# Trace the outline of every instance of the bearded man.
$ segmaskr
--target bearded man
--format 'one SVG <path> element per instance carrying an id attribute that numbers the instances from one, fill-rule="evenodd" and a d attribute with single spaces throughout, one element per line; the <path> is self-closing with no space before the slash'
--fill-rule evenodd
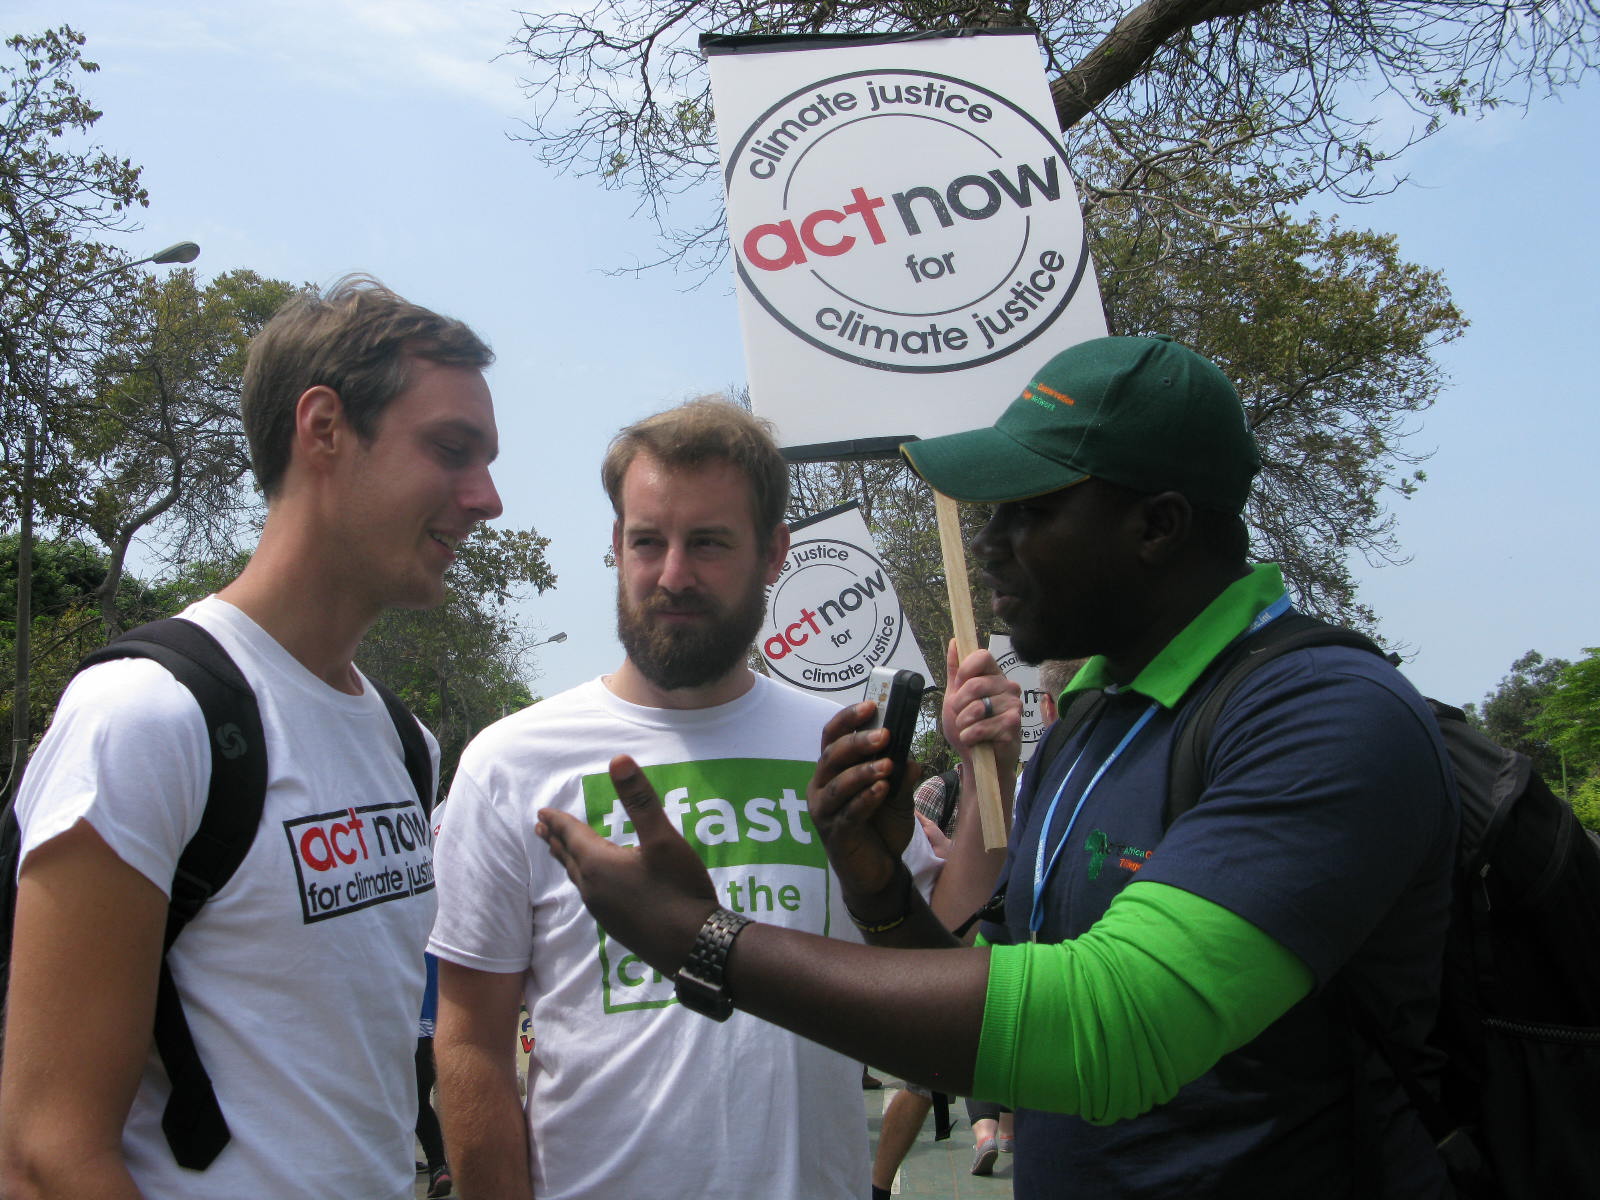
<path id="1" fill-rule="evenodd" d="M 612 545 L 618 571 L 618 633 L 627 655 L 618 670 L 531 707 L 483 732 L 461 758 L 436 851 L 440 912 L 429 949 L 442 960 L 437 1042 L 443 1126 L 464 1195 L 572 1200 L 589 1197 L 692 1196 L 854 1200 L 868 1192 L 869 1167 L 858 1063 L 741 1013 L 719 1028 L 695 1015 L 716 1000 L 652 969 L 605 934 L 534 832 L 541 808 L 568 813 L 616 845 L 637 846 L 638 837 L 607 772 L 613 755 L 631 754 L 664 797 L 669 818 L 705 864 L 728 911 L 790 928 L 860 941 L 806 808 L 806 787 L 834 704 L 751 672 L 746 659 L 789 547 L 787 466 L 764 423 L 726 401 L 701 399 L 643 420 L 615 437 L 601 474 L 616 515 Z M 958 922 L 988 894 L 1000 857 L 984 855 L 976 818 L 958 833 L 943 872 L 919 829 L 903 847 L 909 876 L 939 912 Z M 950 690 L 969 713 L 959 725 L 946 704 L 950 740 L 965 749 L 990 740 L 1003 761 L 1015 762 L 1021 697 L 985 653 L 953 669 Z M 513 1034 L 524 1003 L 534 1030 L 525 1117 L 514 1074 Z"/>

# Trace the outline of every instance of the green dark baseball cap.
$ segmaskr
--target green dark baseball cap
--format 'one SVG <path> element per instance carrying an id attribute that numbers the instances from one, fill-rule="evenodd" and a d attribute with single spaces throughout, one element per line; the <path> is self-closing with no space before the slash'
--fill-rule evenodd
<path id="1" fill-rule="evenodd" d="M 915 469 L 938 491 L 960 501 L 998 503 L 1044 495 L 1094 476 L 1142 492 L 1179 491 L 1196 507 L 1240 514 L 1261 460 L 1236 390 L 1213 362 L 1168 336 L 1102 338 L 1074 345 L 1046 363 L 993 427 L 908 443 L 900 447 Z"/>

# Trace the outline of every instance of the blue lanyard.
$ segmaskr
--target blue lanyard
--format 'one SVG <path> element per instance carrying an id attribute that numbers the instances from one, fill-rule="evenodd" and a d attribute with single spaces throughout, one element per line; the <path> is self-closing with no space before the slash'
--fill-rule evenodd
<path id="1" fill-rule="evenodd" d="M 1290 609 L 1290 601 L 1286 591 L 1258 614 L 1240 637 L 1241 640 L 1254 634 Z"/>
<path id="2" fill-rule="evenodd" d="M 1086 744 L 1068 769 L 1050 804 L 1041 827 L 1034 871 L 1032 906 L 1029 921 L 1030 932 L 1036 937 L 1043 921 L 1042 899 L 1045 885 L 1070 837 L 1076 821 L 1087 799 L 1106 772 L 1162 706 L 1154 700 L 1141 715 L 1095 772 L 1081 794 L 1047 863 L 1045 857 L 1048 834 L 1061 799 L 1086 750 Z"/>
<path id="3" fill-rule="evenodd" d="M 1043 895 L 1047 881 L 1055 867 L 1087 799 L 1108 770 L 1162 707 L 1158 701 L 1154 701 L 1139 717 L 1095 772 L 1079 797 L 1067 822 L 1066 827 L 1046 862 L 1046 849 L 1049 832 L 1062 797 L 1087 749 L 1087 742 L 1069 767 L 1055 793 L 1041 827 L 1035 859 L 1032 902 L 1029 921 L 1030 932 L 1036 937 L 1043 923 Z M 1288 610 L 1291 604 L 1285 592 L 1258 614 L 1241 636 L 1247 637 L 1255 633 Z"/>

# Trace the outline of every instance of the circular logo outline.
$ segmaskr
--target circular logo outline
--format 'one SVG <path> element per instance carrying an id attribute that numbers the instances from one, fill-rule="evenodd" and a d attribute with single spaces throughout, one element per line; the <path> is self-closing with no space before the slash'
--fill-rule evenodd
<path id="1" fill-rule="evenodd" d="M 853 354 L 807 332 L 776 307 L 756 284 L 736 246 L 733 250 L 736 272 L 750 294 L 779 325 L 808 345 L 835 358 L 872 369 L 909 374 L 938 374 L 975 368 L 1003 359 L 1031 344 L 1071 307 L 1076 298 L 1090 259 L 1086 224 L 1081 230 L 1076 266 L 1059 304 L 1024 336 L 983 356 L 954 363 L 905 364 L 886 363 Z M 846 71 L 810 82 L 786 94 L 749 122 L 730 155 L 724 173 L 725 194 L 731 194 L 736 171 L 745 159 L 748 143 L 758 136 L 761 126 L 776 113 L 808 92 L 847 80 L 900 75 L 938 80 L 966 88 L 992 99 L 1033 128 L 1057 154 L 1063 171 L 1071 181 L 1066 151 L 1059 138 L 1015 102 L 981 84 L 937 71 L 908 68 Z M 794 169 L 816 143 L 810 144 L 794 162 L 782 187 L 786 199 Z M 820 285 L 843 296 L 823 279 L 813 274 Z"/>
<path id="2" fill-rule="evenodd" d="M 894 593 L 892 578 L 887 567 L 879 557 L 853 542 L 840 537 L 815 537 L 792 542 L 788 553 L 790 582 L 809 567 L 830 565 L 849 571 L 859 579 L 860 573 L 841 564 L 820 561 L 798 564 L 792 563 L 792 557 L 801 547 L 825 544 L 841 546 L 871 563 L 885 580 L 884 596 Z M 764 648 L 769 638 L 761 642 L 761 656 L 769 670 L 787 683 L 810 691 L 827 692 L 849 691 L 860 687 L 866 682 L 867 672 L 841 683 L 825 685 L 799 678 L 794 678 L 766 653 Z M 891 660 L 898 650 L 909 623 L 895 593 L 894 600 L 895 634 L 892 642 L 878 661 L 879 666 Z M 781 573 L 780 578 L 772 586 L 768 593 L 767 616 L 781 636 L 782 630 L 773 614 L 773 602 L 784 579 Z M 837 670 L 862 657 L 858 652 L 831 668 L 804 658 L 799 659 L 815 667 Z M 789 651 L 799 657 L 797 649 Z"/>

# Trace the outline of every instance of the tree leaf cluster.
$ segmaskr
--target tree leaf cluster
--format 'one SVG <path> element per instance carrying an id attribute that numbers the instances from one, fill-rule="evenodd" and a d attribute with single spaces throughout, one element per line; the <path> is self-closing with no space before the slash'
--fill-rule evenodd
<path id="1" fill-rule="evenodd" d="M 112 596 L 135 538 L 154 532 L 169 561 L 226 555 L 260 516 L 261 505 L 251 482 L 248 450 L 239 414 L 239 398 L 249 342 L 296 289 L 292 284 L 241 270 L 224 273 L 202 288 L 192 269 L 140 277 L 135 293 L 111 309 L 103 348 L 64 400 L 67 410 L 58 417 L 58 435 L 67 449 L 40 495 L 41 510 L 61 529 L 92 533 L 109 555 L 110 569 L 99 599 L 108 637 L 119 630 Z"/>
<path id="2" fill-rule="evenodd" d="M 1481 705 L 1465 705 L 1469 720 L 1495 742 L 1529 755 L 1537 771 L 1558 795 L 1565 795 L 1585 827 L 1600 831 L 1600 647 L 1587 647 L 1581 660 L 1551 659 L 1531 650 L 1518 658 L 1496 688 L 1485 696 Z"/>
<path id="3" fill-rule="evenodd" d="M 120 283 L 104 273 L 124 256 L 94 239 L 100 234 L 132 228 L 132 212 L 148 203 L 138 166 L 84 141 L 101 114 L 78 92 L 78 78 L 99 68 L 82 57 L 83 36 L 66 25 L 34 36 L 18 34 L 7 39 L 0 63 L 0 432 L 8 462 L 17 456 L 19 432 L 49 415 L 54 369 L 70 366 L 105 297 Z"/>
<path id="4" fill-rule="evenodd" d="M 557 580 L 544 555 L 550 540 L 530 530 L 480 528 L 458 548 L 457 559 L 446 576 L 446 602 L 431 610 L 388 610 L 364 638 L 356 659 L 363 670 L 390 686 L 437 736 L 441 747 L 441 785 L 447 783 L 467 742 L 485 726 L 533 702 L 531 687 L 537 638 L 512 607 L 516 600 L 554 588 Z"/>
<path id="5" fill-rule="evenodd" d="M 1555 689 L 1557 678 L 1569 664 L 1565 659 L 1548 658 L 1531 649 L 1516 660 L 1494 690 L 1484 696 L 1481 706 L 1468 703 L 1464 708 L 1470 721 L 1495 743 L 1528 755 L 1543 778 L 1560 783 L 1560 760 L 1545 738 L 1535 732 L 1534 721 L 1543 703 Z"/>
<path id="6" fill-rule="evenodd" d="M 1355 553 L 1372 562 L 1401 562 L 1392 501 L 1410 495 L 1422 478 L 1420 455 L 1405 440 L 1447 382 L 1432 353 L 1467 327 L 1440 273 L 1403 260 L 1394 238 L 1312 218 L 1252 220 L 1242 231 L 1225 230 L 1204 219 L 1171 218 L 1160 225 L 1159 246 L 1151 245 L 1153 224 L 1123 216 L 1137 201 L 1119 198 L 1091 214 L 1092 240 L 1111 332 L 1119 334 L 1167 333 L 1207 354 L 1237 386 L 1263 460 L 1246 515 L 1255 559 L 1279 562 L 1301 608 L 1371 630 L 1377 615 L 1358 601 L 1349 563 Z M 1219 173 L 1207 189 L 1241 211 L 1249 211 L 1249 192 Z"/>
<path id="7" fill-rule="evenodd" d="M 31 673 L 29 727 L 36 737 L 43 730 L 80 658 L 106 641 L 99 598 L 109 572 L 106 556 L 86 540 L 66 538 L 38 542 L 34 548 L 31 576 Z M 17 560 L 18 534 L 0 534 L 0 674 L 0 728 L 10 728 L 16 695 L 13 667 L 16 632 Z M 177 585 L 153 583 L 126 572 L 119 579 L 113 598 L 120 626 L 128 627 L 172 613 L 186 602 Z M 11 777 L 11 744 L 8 738 L 0 746 L 0 780 Z"/>
<path id="8" fill-rule="evenodd" d="M 1544 742 L 1560 762 L 1563 787 L 1582 779 L 1586 785 L 1600 786 L 1600 647 L 1587 647 L 1581 659 L 1561 666 L 1548 693 L 1543 697 L 1531 722 L 1532 734 Z"/>

